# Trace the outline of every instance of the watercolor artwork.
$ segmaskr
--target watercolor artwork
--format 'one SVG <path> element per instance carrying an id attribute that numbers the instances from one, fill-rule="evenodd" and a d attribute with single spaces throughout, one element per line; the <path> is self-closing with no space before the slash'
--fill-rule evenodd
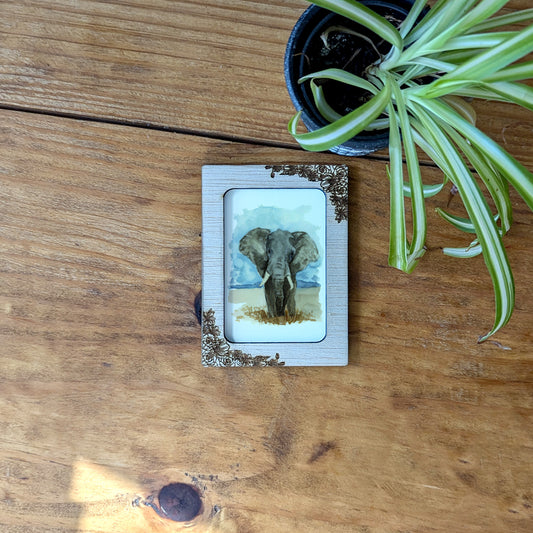
<path id="1" fill-rule="evenodd" d="M 317 188 L 301 189 L 231 189 L 224 194 L 224 218 L 225 336 L 228 341 L 236 343 L 302 342 L 321 342 L 326 335 L 326 197 L 323 191 Z"/>

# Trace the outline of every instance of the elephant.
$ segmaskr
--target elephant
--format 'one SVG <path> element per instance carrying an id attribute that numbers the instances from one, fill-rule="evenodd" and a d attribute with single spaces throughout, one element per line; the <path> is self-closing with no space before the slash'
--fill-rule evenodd
<path id="1" fill-rule="evenodd" d="M 258 227 L 249 231 L 240 241 L 238 250 L 252 261 L 262 279 L 260 286 L 264 288 L 267 307 L 267 313 L 269 317 L 284 316 L 286 309 L 290 317 L 297 313 L 295 307 L 296 274 L 306 268 L 308 264 L 318 260 L 319 254 L 316 244 L 306 232 L 300 231 L 292 232 L 279 229 L 272 231 L 268 229 Z"/>

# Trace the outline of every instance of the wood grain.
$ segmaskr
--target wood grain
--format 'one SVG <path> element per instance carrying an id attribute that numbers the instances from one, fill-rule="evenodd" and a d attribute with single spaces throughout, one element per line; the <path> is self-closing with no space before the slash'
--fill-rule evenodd
<path id="1" fill-rule="evenodd" d="M 75 2 L 26 0 L 4 0 L 0 5 L 0 83 L 0 106 L 22 109 L 34 109 L 83 117 L 94 117 L 131 124 L 143 124 L 225 138 L 274 144 L 278 146 L 297 146 L 287 131 L 287 123 L 294 112 L 284 84 L 283 61 L 286 42 L 294 23 L 309 3 L 302 0 L 261 2 L 247 0 L 203 1 L 81 0 Z M 479 119 L 484 131 L 499 141 L 512 135 L 522 140 L 509 148 L 528 167 L 533 166 L 533 157 L 527 143 L 533 130 L 533 117 L 515 106 L 490 103 L 490 120 Z M 511 0 L 507 9 L 530 8 L 530 0 Z"/>
<path id="2" fill-rule="evenodd" d="M 448 201 L 444 193 L 430 203 L 429 251 L 418 269 L 410 277 L 386 267 L 388 197 L 383 162 L 350 159 L 350 366 L 343 368 L 203 369 L 200 362 L 200 328 L 195 318 L 194 299 L 200 289 L 201 165 L 336 162 L 339 158 L 139 129 L 4 111 L 0 115 L 0 446 L 0 531 L 8 533 L 176 532 L 184 528 L 160 517 L 147 504 L 165 483 L 179 481 L 195 485 L 202 494 L 204 509 L 188 530 L 203 532 L 412 532 L 529 532 L 532 521 L 531 461 L 533 304 L 531 300 L 533 215 L 514 197 L 516 223 L 506 240 L 517 283 L 517 309 L 511 323 L 491 342 L 476 344 L 477 335 L 486 331 L 492 321 L 492 290 L 481 260 L 461 261 L 442 257 L 439 246 L 464 242 L 438 220 L 431 209 Z M 435 170 L 428 168 L 427 179 L 438 180 Z"/>

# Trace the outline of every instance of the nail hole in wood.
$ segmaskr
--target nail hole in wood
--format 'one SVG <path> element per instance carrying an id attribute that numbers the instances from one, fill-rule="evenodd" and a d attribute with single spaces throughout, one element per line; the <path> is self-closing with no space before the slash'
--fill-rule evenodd
<path id="1" fill-rule="evenodd" d="M 195 488 L 190 485 L 182 483 L 173 483 L 163 487 L 160 491 L 158 496 L 160 509 L 165 516 L 172 520 L 180 522 L 185 522 L 190 521 L 198 515 L 202 508 L 202 501 L 199 494 Z"/>

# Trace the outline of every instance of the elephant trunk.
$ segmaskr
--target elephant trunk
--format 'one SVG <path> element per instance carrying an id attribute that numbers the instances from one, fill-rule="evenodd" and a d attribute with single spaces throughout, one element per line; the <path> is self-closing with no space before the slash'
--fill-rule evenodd
<path id="1" fill-rule="evenodd" d="M 285 296 L 284 285 L 285 279 L 283 278 L 281 279 L 275 279 L 273 282 L 273 287 L 275 306 L 275 312 L 278 317 L 284 315 L 285 309 L 285 300 L 286 302 Z"/>
<path id="2" fill-rule="evenodd" d="M 285 310 L 289 296 L 289 292 L 294 289 L 294 283 L 291 276 L 289 266 L 287 263 L 277 265 L 278 268 L 273 268 L 272 272 L 269 276 L 271 289 L 273 297 L 274 309 L 274 314 L 277 316 L 282 316 L 285 314 Z"/>

